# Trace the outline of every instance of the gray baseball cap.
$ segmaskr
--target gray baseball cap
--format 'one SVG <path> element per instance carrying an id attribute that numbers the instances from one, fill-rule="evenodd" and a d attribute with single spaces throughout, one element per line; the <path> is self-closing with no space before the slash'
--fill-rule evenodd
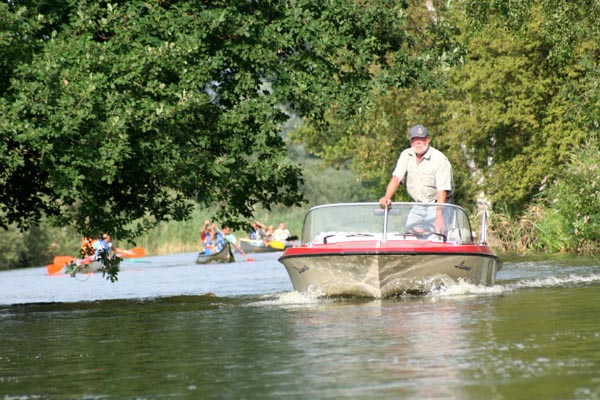
<path id="1" fill-rule="evenodd" d="M 409 135 L 410 139 L 417 137 L 418 138 L 423 138 L 428 136 L 428 132 L 426 128 L 422 125 L 418 124 L 420 125 L 416 125 L 411 128 L 410 127 Z"/>

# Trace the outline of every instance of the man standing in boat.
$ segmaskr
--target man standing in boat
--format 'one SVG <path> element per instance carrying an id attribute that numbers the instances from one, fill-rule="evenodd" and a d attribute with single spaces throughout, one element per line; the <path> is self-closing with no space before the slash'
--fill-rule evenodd
<path id="1" fill-rule="evenodd" d="M 393 196 L 400 184 L 404 181 L 408 193 L 415 202 L 428 203 L 437 203 L 442 204 L 447 202 L 454 189 L 454 184 L 451 164 L 444 154 L 430 145 L 430 137 L 426 128 L 422 125 L 416 125 L 409 129 L 409 138 L 412 146 L 404 150 L 400 155 L 384 196 L 379 201 L 380 205 L 384 207 L 391 205 Z M 445 225 L 443 215 L 443 207 L 427 207 L 410 214 L 406 226 L 422 221 L 432 221 L 436 233 L 445 233 Z M 435 216 L 430 214 L 435 211 Z"/>

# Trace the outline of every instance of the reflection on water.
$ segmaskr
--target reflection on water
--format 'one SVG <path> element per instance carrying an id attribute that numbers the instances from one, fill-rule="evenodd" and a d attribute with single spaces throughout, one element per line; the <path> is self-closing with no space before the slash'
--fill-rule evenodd
<path id="1" fill-rule="evenodd" d="M 466 323 L 464 314 L 458 310 L 456 304 L 444 304 L 426 299 L 411 299 L 406 301 L 374 301 L 365 303 L 331 304 L 321 306 L 301 318 L 294 317 L 293 323 L 297 337 L 295 343 L 301 355 L 297 362 L 303 371 L 304 383 L 317 398 L 333 396 L 368 398 L 375 394 L 377 398 L 465 398 L 460 386 L 453 387 L 451 382 L 461 382 L 460 370 L 468 366 L 464 361 L 470 348 L 466 340 L 469 331 L 462 325 Z"/>
<path id="2" fill-rule="evenodd" d="M 171 282 L 170 294 L 181 284 L 181 294 L 149 296 L 150 288 L 139 288 L 140 298 L 107 299 L 109 288 L 102 283 L 74 282 L 99 291 L 101 299 L 56 303 L 23 304 L 25 297 L 37 298 L 26 289 L 15 304 L 0 305 L 0 398 L 265 398 L 492 399 L 530 399 L 537 398 L 584 399 L 600 397 L 600 382 L 596 376 L 600 365 L 600 264 L 592 259 L 511 260 L 506 262 L 495 287 L 479 287 L 462 283 L 425 296 L 411 296 L 387 300 L 308 298 L 291 290 L 282 277 L 275 255 L 254 264 L 240 263 L 232 268 L 192 269 L 192 265 L 150 266 L 124 275 L 117 293 L 137 293 L 131 275 L 138 274 L 137 284 L 157 282 L 160 270 L 163 282 Z M 0 285 L 19 282 L 13 272 L 0 275 Z M 39 281 L 29 270 L 22 273 L 30 284 Z M 202 288 L 193 294 L 190 282 L 202 282 Z M 159 295 L 170 285 L 163 283 L 152 290 Z M 71 287 L 69 279 L 59 287 Z"/>

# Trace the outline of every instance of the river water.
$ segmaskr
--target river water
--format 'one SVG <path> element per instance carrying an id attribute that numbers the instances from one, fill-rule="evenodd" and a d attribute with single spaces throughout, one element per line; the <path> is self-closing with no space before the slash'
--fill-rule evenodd
<path id="1" fill-rule="evenodd" d="M 0 399 L 479 399 L 600 399 L 600 260 L 573 256 L 569 258 L 506 259 L 494 288 L 459 284 L 428 295 L 381 300 L 308 298 L 293 291 L 285 269 L 277 261 L 278 253 L 252 255 L 255 261 L 242 260 L 233 264 L 198 266 L 192 253 L 124 261 L 118 282 L 112 284 L 99 274 L 71 276 L 47 276 L 44 267 L 0 272 Z"/>

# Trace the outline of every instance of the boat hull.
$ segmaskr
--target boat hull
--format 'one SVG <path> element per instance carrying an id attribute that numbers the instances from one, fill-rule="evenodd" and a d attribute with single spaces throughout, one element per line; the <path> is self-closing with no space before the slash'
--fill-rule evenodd
<path id="1" fill-rule="evenodd" d="M 222 263 L 230 263 L 236 261 L 232 252 L 230 244 L 226 243 L 221 251 L 217 253 L 213 254 L 207 255 L 202 252 L 199 253 L 196 260 L 196 264 Z"/>
<path id="2" fill-rule="evenodd" d="M 474 284 L 493 285 L 497 271 L 501 268 L 501 261 L 494 254 L 478 251 L 460 252 L 456 251 L 448 253 L 440 252 L 384 252 L 374 251 L 331 253 L 310 252 L 282 256 L 279 261 L 285 266 L 295 291 L 313 293 L 319 296 L 355 296 L 380 298 L 397 296 L 408 293 L 426 293 L 452 282 L 463 280 Z"/>

